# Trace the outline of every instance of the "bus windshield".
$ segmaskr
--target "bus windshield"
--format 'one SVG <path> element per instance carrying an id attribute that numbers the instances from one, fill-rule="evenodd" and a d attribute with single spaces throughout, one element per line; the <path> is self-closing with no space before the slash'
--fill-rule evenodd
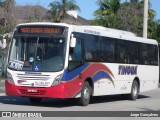
<path id="1" fill-rule="evenodd" d="M 11 49 L 10 54 L 8 67 L 11 69 L 22 71 L 27 71 L 50 72 L 54 72 L 62 70 L 64 65 L 64 60 L 65 42 L 65 38 L 61 37 L 42 37 L 28 36 L 26 37 L 23 36 L 19 37 L 14 37 L 12 41 Z"/>

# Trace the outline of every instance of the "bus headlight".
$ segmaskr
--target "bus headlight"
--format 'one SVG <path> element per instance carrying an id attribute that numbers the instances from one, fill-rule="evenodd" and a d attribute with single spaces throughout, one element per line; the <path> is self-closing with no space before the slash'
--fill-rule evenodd
<path id="1" fill-rule="evenodd" d="M 8 71 L 7 74 L 7 78 L 8 82 L 12 83 L 13 85 L 14 83 L 12 76 Z"/>
<path id="2" fill-rule="evenodd" d="M 56 86 L 56 85 L 60 84 L 62 76 L 62 74 L 60 75 L 58 75 L 54 80 L 52 84 L 52 86 Z"/>

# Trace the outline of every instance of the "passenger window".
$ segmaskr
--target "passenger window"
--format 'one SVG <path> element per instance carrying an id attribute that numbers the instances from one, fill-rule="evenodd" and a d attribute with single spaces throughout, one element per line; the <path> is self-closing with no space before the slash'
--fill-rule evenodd
<path id="1" fill-rule="evenodd" d="M 100 37 L 93 35 L 87 35 L 85 38 L 85 43 L 84 47 L 85 51 L 85 60 L 94 61 L 99 61 L 100 59 Z"/>
<path id="2" fill-rule="evenodd" d="M 102 37 L 101 44 L 101 51 L 100 56 L 101 54 L 101 61 L 106 62 L 113 62 L 114 61 L 113 57 L 114 59 L 114 43 L 112 39 L 110 38 Z"/>
<path id="3" fill-rule="evenodd" d="M 75 48 L 70 48 L 70 55 L 69 53 L 70 57 L 69 55 L 69 60 L 75 61 L 79 61 L 82 60 L 82 45 L 81 47 L 82 43 L 81 45 L 81 39 L 77 39 Z"/>
<path id="4" fill-rule="evenodd" d="M 80 35 L 77 33 L 73 34 L 76 35 L 73 37 L 76 37 L 76 46 L 74 48 L 70 47 L 69 54 L 69 70 L 71 70 L 81 66 L 83 63 L 83 58 L 82 54 L 83 56 L 82 44 L 82 40 L 81 35 Z"/>
<path id="5" fill-rule="evenodd" d="M 139 63 L 142 64 L 146 65 L 149 64 L 148 55 L 148 48 L 147 44 L 140 44 L 139 48 L 140 46 L 139 51 L 140 52 L 139 55 L 140 60 Z"/>
<path id="6" fill-rule="evenodd" d="M 117 41 L 116 44 L 115 51 L 116 49 L 115 54 L 115 62 L 120 63 L 127 63 L 126 52 L 126 50 L 125 41 Z"/>
<path id="7" fill-rule="evenodd" d="M 127 48 L 127 60 L 129 64 L 138 64 L 138 44 L 134 42 L 127 42 L 127 46 L 126 44 Z"/>
<path id="8" fill-rule="evenodd" d="M 149 64 L 154 65 L 158 65 L 158 51 L 157 53 L 158 49 L 156 45 L 149 45 Z"/>

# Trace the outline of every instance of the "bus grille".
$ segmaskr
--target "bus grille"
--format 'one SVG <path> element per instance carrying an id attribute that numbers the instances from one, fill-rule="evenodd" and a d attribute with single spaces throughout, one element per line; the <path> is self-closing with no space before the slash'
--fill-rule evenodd
<path id="1" fill-rule="evenodd" d="M 21 79 L 28 80 L 39 80 L 46 81 L 50 79 L 50 75 L 34 74 L 17 74 L 18 81 L 19 80 L 23 80 Z"/>

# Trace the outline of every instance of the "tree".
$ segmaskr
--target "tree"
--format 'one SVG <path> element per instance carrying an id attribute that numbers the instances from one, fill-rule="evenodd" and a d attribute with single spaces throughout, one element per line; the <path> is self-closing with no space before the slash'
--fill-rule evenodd
<path id="1" fill-rule="evenodd" d="M 98 0 L 97 5 L 98 3 L 99 9 L 94 12 L 94 16 L 96 17 L 95 22 L 94 20 L 93 24 L 98 25 L 99 25 L 112 28 L 120 28 L 120 26 L 118 25 L 120 25 L 117 19 L 117 15 L 116 17 L 117 12 L 120 8 L 120 0 Z"/>
<path id="2" fill-rule="evenodd" d="M 5 11 L 5 26 L 6 30 L 5 33 L 7 33 L 13 31 L 13 30 L 15 26 L 15 19 L 13 15 L 11 14 L 13 10 L 15 4 L 15 0 L 6 0 L 5 3 L 4 7 Z"/>
<path id="3" fill-rule="evenodd" d="M 121 7 L 118 11 L 117 14 L 117 18 L 121 25 L 121 29 L 124 30 L 129 31 L 134 33 L 138 36 L 142 36 L 143 34 L 143 4 L 137 0 L 131 0 L 131 2 L 128 2 L 122 3 Z"/>
<path id="4" fill-rule="evenodd" d="M 1 0 L 0 3 L 1 11 L 2 9 L 3 13 L 1 16 L 1 20 L 3 20 L 3 24 L 0 24 L 0 29 L 1 27 L 0 31 L 0 35 L 1 34 L 7 33 L 13 31 L 13 29 L 15 26 L 15 19 L 13 15 L 12 14 L 13 9 L 15 2 L 15 0 Z"/>
<path id="5" fill-rule="evenodd" d="M 66 17 L 67 13 L 67 11 L 72 10 L 76 10 L 80 11 L 80 9 L 78 5 L 76 5 L 76 1 L 74 0 L 62 0 L 59 2 L 60 1 L 55 1 L 49 4 L 50 9 L 49 12 L 52 16 L 53 21 L 55 22 L 59 22 Z"/>
<path id="6" fill-rule="evenodd" d="M 0 35 L 4 33 L 4 31 L 3 33 L 4 27 L 2 26 L 4 22 L 4 18 L 3 15 L 0 15 Z M 2 10 L 3 6 L 4 8 L 5 2 L 4 0 L 0 0 L 0 7 Z M 1 41 L 1 37 L 0 39 Z"/>
<path id="7" fill-rule="evenodd" d="M 3 7 L 5 3 L 5 1 L 4 0 L 0 0 L 0 7 Z"/>
<path id="8" fill-rule="evenodd" d="M 0 24 L 0 40 L 4 39 L 2 38 L 5 33 L 9 33 L 14 30 L 12 29 L 15 27 L 15 23 L 14 19 L 15 20 L 13 15 L 12 14 L 13 9 L 15 1 L 16 0 L 3 0 L 3 1 L 1 0 L 0 2 L 1 10 L 3 10 L 3 15 L 0 17 L 3 18 L 4 21 L 3 24 Z M 0 48 L 0 61 L 2 65 L 2 71 L 3 69 L 2 73 L 3 72 L 5 71 L 6 59 L 7 55 L 8 47 L 10 40 L 7 36 L 6 40 L 7 38 L 7 48 L 4 49 Z"/>
<path id="9" fill-rule="evenodd" d="M 120 0 L 98 0 L 99 9 L 94 12 L 94 14 L 96 17 L 96 18 L 93 23 L 95 25 L 99 25 L 112 28 L 120 29 L 132 32 L 136 34 L 138 36 L 142 36 L 143 32 L 143 16 L 144 4 L 144 0 L 130 0 L 129 2 L 127 1 L 123 3 L 120 3 Z M 151 3 L 149 3 L 148 22 L 148 37 L 151 38 L 156 38 L 154 37 L 159 35 L 155 35 L 156 32 L 154 31 L 158 29 L 157 24 L 158 23 L 154 20 L 155 16 L 155 11 L 151 9 Z"/>
<path id="10" fill-rule="evenodd" d="M 156 38 L 155 38 L 160 44 L 160 24 L 158 24 L 157 27 L 156 34 Z"/>

